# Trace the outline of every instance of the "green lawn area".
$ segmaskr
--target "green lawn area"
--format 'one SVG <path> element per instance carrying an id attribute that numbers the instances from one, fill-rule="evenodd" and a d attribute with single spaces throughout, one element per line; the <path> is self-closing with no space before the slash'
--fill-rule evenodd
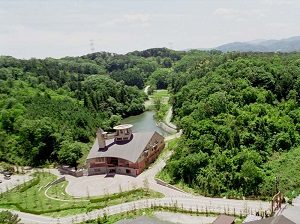
<path id="1" fill-rule="evenodd" d="M 169 90 L 162 89 L 160 90 L 155 90 L 151 96 L 152 97 L 161 97 L 159 98 L 165 97 L 169 97 L 170 95 L 168 91 Z"/>
<path id="2" fill-rule="evenodd" d="M 151 96 L 150 94 L 150 98 L 153 103 L 153 107 L 156 112 L 155 119 L 159 121 L 163 121 L 165 118 L 168 111 L 170 107 L 169 100 L 170 95 L 168 91 L 169 90 L 155 90 Z"/>
<path id="3" fill-rule="evenodd" d="M 136 189 L 131 191 L 108 195 L 101 197 L 96 197 L 76 199 L 65 193 L 65 187 L 67 186 L 67 182 L 65 181 L 51 187 L 48 190 L 45 186 L 50 182 L 56 179 L 55 175 L 48 173 L 35 173 L 33 180 L 23 184 L 7 192 L 0 195 L 0 208 L 13 209 L 29 213 L 37 214 L 41 214 L 54 217 L 62 217 L 64 216 L 87 212 L 109 206 L 131 201 L 147 198 L 154 198 L 163 197 L 162 194 L 150 190 L 142 189 Z M 45 193 L 46 189 L 48 194 L 51 198 L 46 197 Z"/>
<path id="4" fill-rule="evenodd" d="M 154 164 L 155 164 L 161 160 L 161 159 L 165 158 L 168 153 L 176 146 L 179 140 L 179 138 L 174 138 L 176 139 L 168 140 L 170 141 L 166 142 L 166 146 L 163 150 L 159 155 L 157 159 L 155 160 Z M 160 172 L 157 175 L 158 178 Z"/>

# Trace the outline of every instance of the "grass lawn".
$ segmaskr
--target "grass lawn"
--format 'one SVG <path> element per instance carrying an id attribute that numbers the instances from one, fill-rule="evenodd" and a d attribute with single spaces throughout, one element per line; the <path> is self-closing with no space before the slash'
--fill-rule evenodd
<path id="1" fill-rule="evenodd" d="M 170 140 L 166 142 L 166 146 L 163 150 L 159 155 L 157 159 L 155 160 L 154 164 L 155 164 L 160 161 L 160 160 L 165 158 L 168 153 L 176 146 L 179 140 L 179 138 L 175 138 L 175 139 Z M 155 176 L 158 177 L 160 172 Z"/>
<path id="2" fill-rule="evenodd" d="M 155 119 L 159 121 L 163 121 L 165 118 L 170 106 L 169 102 L 168 102 L 170 95 L 168 92 L 168 90 L 155 90 L 151 96 L 150 97 L 150 98 L 153 103 L 152 110 L 153 108 L 156 112 Z"/>
<path id="3" fill-rule="evenodd" d="M 65 181 L 49 188 L 49 189 L 45 187 L 48 183 L 56 179 L 55 175 L 48 173 L 35 173 L 35 176 L 33 180 L 19 186 L 7 192 L 0 195 L 0 208 L 13 209 L 29 213 L 37 214 L 41 214 L 54 217 L 61 217 L 91 211 L 113 205 L 145 198 L 155 198 L 162 197 L 162 194 L 148 190 L 142 189 L 138 189 L 126 192 L 119 193 L 96 198 L 96 197 L 76 199 L 66 193 L 65 189 L 67 182 Z M 47 190 L 47 195 L 51 197 L 51 198 L 46 197 L 45 192 Z"/>
<path id="4" fill-rule="evenodd" d="M 168 91 L 169 90 L 162 89 L 160 90 L 155 90 L 151 96 L 152 97 L 161 97 L 159 98 L 165 97 L 169 97 L 170 95 Z"/>

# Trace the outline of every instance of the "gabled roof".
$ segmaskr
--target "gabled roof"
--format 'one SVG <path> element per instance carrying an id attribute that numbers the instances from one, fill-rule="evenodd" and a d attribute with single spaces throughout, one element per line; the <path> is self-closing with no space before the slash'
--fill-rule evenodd
<path id="1" fill-rule="evenodd" d="M 230 224 L 234 223 L 235 217 L 231 216 L 224 215 L 220 215 L 213 223 L 214 224 Z"/>
<path id="2" fill-rule="evenodd" d="M 97 137 L 87 158 L 88 159 L 106 157 L 112 157 L 124 159 L 134 163 L 136 162 L 152 137 L 154 135 L 158 135 L 162 137 L 163 138 L 161 135 L 154 131 L 155 132 L 137 133 L 133 133 L 131 138 L 130 141 L 119 142 L 115 142 L 114 139 L 110 139 L 106 140 L 106 146 L 108 146 L 104 149 L 100 149 L 99 151 L 99 147 Z"/>
<path id="3" fill-rule="evenodd" d="M 283 215 L 279 215 L 279 216 L 272 217 L 264 219 L 263 219 L 256 221 L 246 222 L 246 224 L 297 224 L 295 223 L 284 216 Z"/>

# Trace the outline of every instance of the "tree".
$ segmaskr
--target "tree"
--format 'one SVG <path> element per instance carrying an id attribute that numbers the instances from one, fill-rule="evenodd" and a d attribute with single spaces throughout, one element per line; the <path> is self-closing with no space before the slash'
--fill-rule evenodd
<path id="1" fill-rule="evenodd" d="M 61 164 L 65 164 L 70 166 L 75 167 L 76 170 L 78 165 L 78 160 L 82 157 L 85 147 L 85 145 L 79 142 L 73 142 L 65 141 L 63 142 L 62 143 L 61 148 L 58 153 L 58 158 Z"/>
<path id="2" fill-rule="evenodd" d="M 14 214 L 9 211 L 0 211 L 0 224 L 16 224 L 20 223 L 21 219 L 19 218 L 17 214 Z"/>

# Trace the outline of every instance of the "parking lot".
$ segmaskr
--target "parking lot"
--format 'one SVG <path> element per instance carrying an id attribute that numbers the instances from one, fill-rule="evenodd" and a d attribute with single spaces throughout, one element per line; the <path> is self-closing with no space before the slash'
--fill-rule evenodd
<path id="1" fill-rule="evenodd" d="M 134 188 L 143 187 L 143 180 L 137 176 L 137 178 L 129 176 L 123 175 L 116 175 L 113 177 L 106 177 L 106 175 L 85 176 L 77 178 L 67 175 L 66 178 L 69 183 L 66 189 L 67 193 L 71 195 L 76 197 L 95 196 L 103 195 L 108 194 L 118 193 L 122 191 L 126 191 L 130 190 Z"/>
<path id="2" fill-rule="evenodd" d="M 8 179 L 4 179 L 4 175 L 2 174 L 0 174 L 0 182 L 2 181 L 2 183 L 0 183 L 0 189 L 0 193 L 2 193 L 6 191 L 11 189 L 16 186 L 32 179 L 32 177 L 28 175 L 30 174 L 20 175 L 11 175 L 9 181 Z"/>

